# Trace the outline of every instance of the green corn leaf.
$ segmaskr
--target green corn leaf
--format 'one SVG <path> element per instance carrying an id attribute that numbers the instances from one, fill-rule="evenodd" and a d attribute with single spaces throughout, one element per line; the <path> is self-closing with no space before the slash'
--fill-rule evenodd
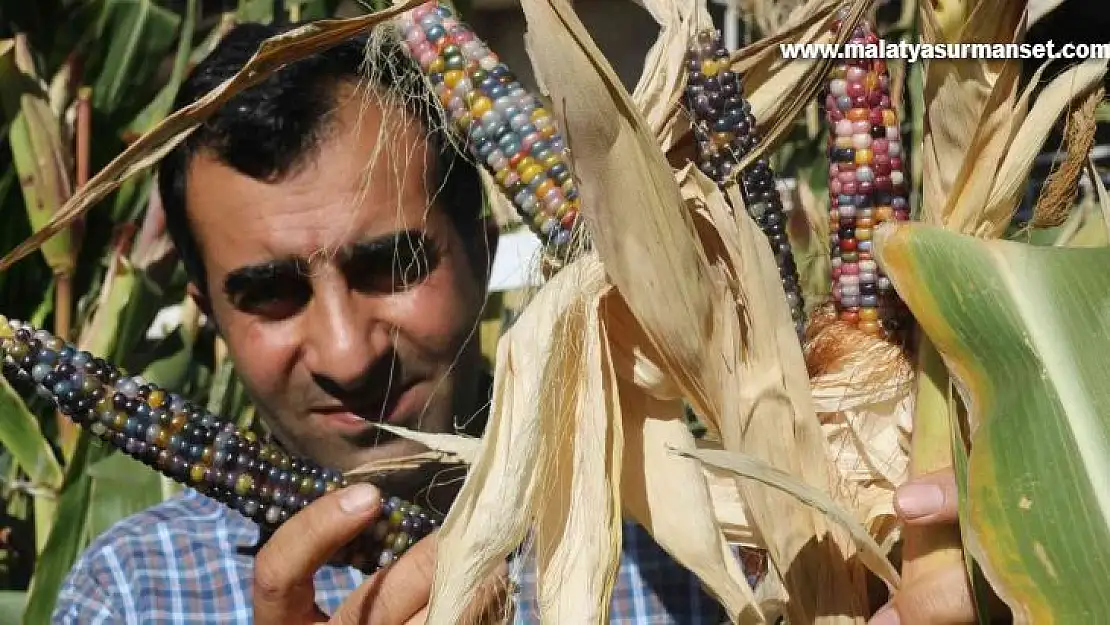
<path id="1" fill-rule="evenodd" d="M 62 486 L 63 474 L 62 469 L 47 439 L 41 431 L 38 420 L 27 408 L 25 402 L 4 378 L 0 378 L 0 445 L 11 453 L 15 460 L 33 483 L 51 489 L 56 489 Z"/>
<path id="2" fill-rule="evenodd" d="M 105 278 L 99 298 L 97 312 L 87 325 L 81 339 L 82 349 L 100 355 L 130 370 L 132 350 L 142 339 L 158 311 L 165 303 L 161 289 L 146 277 L 144 273 L 135 269 L 128 261 L 120 256 L 123 250 L 117 249 L 113 253 L 108 274 Z"/>
<path id="3" fill-rule="evenodd" d="M 206 36 L 204 40 L 195 47 L 190 54 L 189 61 L 189 66 L 194 66 L 198 64 L 212 52 L 226 33 L 236 24 L 237 21 L 235 12 L 224 12 L 217 24 Z"/>
<path id="4" fill-rule="evenodd" d="M 47 224 L 72 193 L 72 183 L 69 172 L 70 152 L 63 147 L 59 121 L 52 111 L 44 85 L 36 74 L 32 54 L 24 37 L 0 42 L 0 104 L 11 121 L 8 137 L 15 167 L 23 194 L 24 203 L 32 228 L 37 231 Z M 56 272 L 71 273 L 75 263 L 70 232 L 63 230 L 46 242 L 41 249 L 47 264 Z"/>
<path id="5" fill-rule="evenodd" d="M 48 623 L 64 580 L 80 553 L 87 545 L 87 533 L 93 478 L 87 474 L 88 468 L 106 456 L 110 451 L 107 446 L 93 441 L 94 437 L 82 430 L 70 463 L 66 470 L 65 483 L 59 498 L 56 517 L 45 548 L 39 556 L 31 585 L 23 623 L 30 625 Z"/>
<path id="6" fill-rule="evenodd" d="M 23 613 L 27 598 L 27 593 L 18 591 L 4 590 L 0 592 L 0 622 L 5 623 L 17 623 L 21 622 Z"/>
<path id="7" fill-rule="evenodd" d="M 188 0 L 186 6 L 186 14 L 179 30 L 178 46 L 174 60 L 174 64 L 169 79 L 156 96 L 150 103 L 128 127 L 128 131 L 136 136 L 143 135 L 160 122 L 169 114 L 181 83 L 185 76 L 192 48 L 192 37 L 196 21 L 197 0 Z"/>
<path id="8" fill-rule="evenodd" d="M 334 16 L 340 2 L 336 0 L 286 0 L 287 9 L 292 10 L 295 5 L 299 13 L 298 17 L 300 21 L 307 20 L 312 20 L 329 18 Z"/>
<path id="9" fill-rule="evenodd" d="M 274 20 L 273 7 L 274 4 L 272 0 L 239 0 L 236 16 L 239 21 L 244 22 L 253 22 L 270 23 Z"/>
<path id="10" fill-rule="evenodd" d="M 101 40 L 107 42 L 102 64 L 93 86 L 93 108 L 103 113 L 114 113 L 124 105 L 129 109 L 135 103 L 145 103 L 146 88 L 174 41 L 182 19 L 174 13 L 159 6 L 151 0 L 114 0 L 105 3 L 99 29 Z"/>
<path id="11" fill-rule="evenodd" d="M 94 539 L 120 520 L 144 510 L 162 501 L 160 474 L 123 453 L 115 452 L 88 467 L 88 474 L 92 479 L 88 523 L 85 529 L 88 540 Z"/>
<path id="12" fill-rule="evenodd" d="M 967 406 L 971 428 L 971 451 L 967 466 L 967 545 L 994 588 L 1014 612 L 1016 623 L 1110 623 L 1110 599 L 1100 582 L 1110 577 L 1110 457 L 1110 368 L 1106 363 L 1110 339 L 1110 248 L 1041 247 L 1006 241 L 985 241 L 921 224 L 888 224 L 876 231 L 875 250 L 879 262 L 948 366 Z"/>

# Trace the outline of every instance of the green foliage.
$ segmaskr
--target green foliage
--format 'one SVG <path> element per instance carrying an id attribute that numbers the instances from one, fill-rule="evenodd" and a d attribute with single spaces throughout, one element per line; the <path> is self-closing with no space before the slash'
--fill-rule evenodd
<path id="1" fill-rule="evenodd" d="M 1009 604 L 1019 622 L 1105 622 L 1110 615 L 1110 601 L 1091 580 L 1106 578 L 1110 565 L 1101 555 L 1110 547 L 1110 502 L 1105 485 L 1110 436 L 1110 371 L 1103 362 L 1110 345 L 1110 277 L 1103 263 L 1110 261 L 1110 248 L 1047 247 L 1009 241 L 986 241 L 918 223 L 879 229 L 875 241 L 876 256 L 953 375 L 968 410 L 970 453 L 961 469 L 962 517 L 965 544 L 999 595 Z"/>
<path id="2" fill-rule="evenodd" d="M 0 254 L 24 241 L 44 220 L 30 221 L 17 163 L 25 169 L 40 161 L 47 144 L 56 174 L 76 184 L 77 143 L 76 104 L 79 87 L 89 87 L 91 106 L 89 148 L 90 176 L 117 156 L 133 140 L 168 115 L 175 95 L 189 68 L 209 53 L 232 22 L 273 19 L 273 0 L 243 0 L 227 14 L 204 14 L 201 0 L 0 0 L 0 59 L 6 60 L 0 78 L 6 97 L 0 124 Z M 185 277 L 163 233 L 155 227 L 153 238 L 136 234 L 152 225 L 155 187 L 150 171 L 134 177 L 90 211 L 65 252 L 77 252 L 69 340 L 163 386 L 174 389 L 247 425 L 252 422 L 252 408 L 227 359 L 218 360 L 217 338 L 185 296 Z M 63 579 L 88 543 L 116 522 L 177 492 L 180 487 L 83 433 L 68 447 L 62 443 L 51 407 L 38 398 L 21 398 L 5 383 L 0 383 L 0 468 L 5 518 L 34 521 L 11 528 L 12 551 L 0 544 L 0 577 L 9 587 L 0 590 L 0 623 L 48 623 Z M 29 321 L 50 330 L 57 319 L 57 290 L 53 270 L 40 253 L 0 274 L 0 315 Z M 340 0 L 286 0 L 282 21 L 333 17 Z M 148 336 L 157 314 L 174 306 L 181 308 L 182 322 L 161 336 Z M 14 553 L 34 559 L 33 579 L 15 579 L 7 565 Z M 24 38 L 30 65 L 16 66 L 14 35 Z M 25 115 L 28 97 L 34 96 L 35 127 L 12 125 Z M 58 202 L 45 207 L 47 218 Z"/>

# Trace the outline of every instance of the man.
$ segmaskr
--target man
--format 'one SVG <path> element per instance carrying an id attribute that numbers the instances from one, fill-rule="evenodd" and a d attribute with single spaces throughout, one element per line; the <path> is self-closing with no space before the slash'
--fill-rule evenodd
<path id="1" fill-rule="evenodd" d="M 261 417 L 283 446 L 341 471 L 420 450 L 409 442 L 383 435 L 368 422 L 383 421 L 424 431 L 481 434 L 490 378 L 483 371 L 475 334 L 497 231 L 479 216 L 482 204 L 477 173 L 434 129 L 441 123 L 415 95 L 423 84 L 401 55 L 384 51 L 376 56 L 376 80 L 363 81 L 364 40 L 348 42 L 292 66 L 230 102 L 160 165 L 159 183 L 169 228 L 192 280 L 190 291 L 217 327 Z M 235 549 L 256 542 L 257 528 L 232 511 L 192 491 L 125 520 L 98 538 L 78 561 L 58 599 L 56 623 L 287 623 L 337 622 L 395 624 L 420 621 L 426 607 L 434 561 L 434 537 L 422 541 L 384 572 L 367 581 L 352 569 L 324 565 L 334 551 L 376 516 L 379 491 L 364 485 L 327 496 L 291 519 L 254 560 Z M 722 621 L 721 608 L 637 526 L 628 524 L 612 612 L 613 623 L 714 623 Z M 235 73 L 276 29 L 248 24 L 234 29 L 185 82 L 175 105 L 182 107 Z M 405 474 L 380 484 L 383 490 L 443 510 L 450 504 L 459 480 L 435 487 L 435 468 Z M 525 580 L 519 593 L 522 605 L 534 604 L 534 589 Z M 517 618 L 527 622 L 534 614 L 524 609 Z"/>
<path id="2" fill-rule="evenodd" d="M 441 132 L 426 132 L 443 124 L 418 97 L 423 80 L 401 54 L 383 51 L 377 57 L 376 80 L 365 82 L 361 68 L 366 40 L 348 42 L 287 68 L 261 85 L 233 99 L 161 164 L 158 181 L 169 229 L 191 278 L 190 292 L 216 326 L 259 414 L 282 446 L 340 471 L 421 450 L 406 440 L 384 436 L 371 422 L 381 421 L 426 431 L 481 434 L 490 380 L 483 368 L 476 331 L 486 297 L 486 281 L 496 244 L 496 227 L 482 218 L 481 182 L 474 167 L 456 155 Z M 55 619 L 67 623 L 164 622 L 251 623 L 254 559 L 236 553 L 236 547 L 254 544 L 258 530 L 237 514 L 192 491 L 123 521 L 98 538 L 76 564 L 59 598 Z M 614 600 L 614 621 L 641 622 L 667 617 L 685 623 L 719 623 L 720 610 L 690 575 L 666 557 L 644 532 L 631 530 L 622 575 Z M 234 74 L 276 28 L 245 24 L 231 31 L 183 85 L 175 106 L 182 107 Z M 445 511 L 459 485 L 459 472 L 437 481 L 436 467 L 381 482 L 384 491 Z M 363 581 L 353 569 L 314 566 L 312 599 L 329 614 Z M 417 557 L 399 560 L 398 572 Z M 420 587 L 407 591 L 419 599 Z"/>

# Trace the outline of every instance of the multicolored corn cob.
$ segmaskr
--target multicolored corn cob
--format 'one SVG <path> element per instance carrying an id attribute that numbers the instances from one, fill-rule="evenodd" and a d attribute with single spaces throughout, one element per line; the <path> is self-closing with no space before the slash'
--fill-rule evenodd
<path id="1" fill-rule="evenodd" d="M 728 68 L 729 51 L 723 44 L 720 31 L 708 30 L 699 33 L 687 54 L 687 71 L 686 102 L 691 114 L 698 151 L 698 166 L 701 171 L 722 186 L 728 181 L 738 163 L 760 140 L 749 102 L 744 98 L 740 76 Z M 786 216 L 776 184 L 775 173 L 766 158 L 762 158 L 740 173 L 741 190 L 749 213 L 765 234 L 775 255 L 781 281 L 799 337 L 803 335 L 805 323 L 804 303 L 793 253 L 786 231 Z"/>
<path id="2" fill-rule="evenodd" d="M 348 485 L 342 474 L 302 458 L 292 456 L 196 405 L 137 376 L 127 376 L 111 363 L 80 350 L 46 331 L 0 317 L 0 360 L 4 377 L 21 393 L 35 392 L 54 403 L 61 412 L 107 443 L 180 483 L 185 484 L 230 507 L 260 525 L 262 536 L 268 536 L 291 516 L 322 495 Z M 441 519 L 415 505 L 393 497 L 383 502 L 382 518 L 364 537 L 352 543 L 338 561 L 369 573 L 392 562 L 413 544 L 439 527 Z"/>
<path id="3" fill-rule="evenodd" d="M 419 64 L 453 123 L 455 131 L 464 139 L 470 153 L 492 174 L 500 188 L 555 258 L 563 260 L 579 215 L 579 193 L 566 152 L 566 145 L 551 114 L 543 107 L 542 102 L 523 87 L 510 70 L 444 3 L 431 1 L 399 16 L 396 21 L 409 55 Z"/>
<path id="4" fill-rule="evenodd" d="M 909 220 L 909 208 L 899 121 L 890 98 L 890 78 L 885 61 L 878 59 L 857 59 L 834 66 L 823 96 L 830 131 L 828 143 L 832 280 L 832 295 L 840 319 L 870 334 L 887 335 L 898 330 L 904 309 L 888 278 L 882 274 L 871 253 L 871 234 L 876 226 L 889 220 Z M 862 20 L 852 33 L 850 43 L 878 43 L 878 38 L 868 21 Z"/>

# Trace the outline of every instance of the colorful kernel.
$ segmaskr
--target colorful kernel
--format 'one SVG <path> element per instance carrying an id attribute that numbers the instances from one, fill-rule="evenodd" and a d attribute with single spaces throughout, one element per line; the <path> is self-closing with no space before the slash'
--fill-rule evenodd
<path id="1" fill-rule="evenodd" d="M 846 62 L 834 68 L 825 88 L 826 121 L 830 130 L 828 156 L 830 164 L 830 206 L 829 217 L 832 266 L 832 294 L 841 320 L 871 334 L 889 334 L 897 330 L 904 311 L 889 281 L 882 274 L 871 257 L 871 241 L 874 227 L 892 219 L 908 219 L 908 213 L 906 203 L 904 173 L 901 169 L 901 148 L 897 114 L 891 107 L 889 89 L 890 79 L 883 61 L 858 59 Z M 865 19 L 853 32 L 849 43 L 862 43 L 875 38 L 869 23 Z"/>
<path id="2" fill-rule="evenodd" d="M 0 317 L 0 367 L 3 375 L 21 394 L 47 396 L 64 415 L 102 440 L 170 478 L 195 489 L 237 511 L 270 532 L 317 497 L 349 484 L 341 473 L 285 453 L 268 443 L 260 442 L 253 431 L 237 429 L 236 425 L 191 403 L 183 397 L 127 374 L 111 363 L 80 350 L 43 330 Z M 384 561 L 390 562 L 411 545 L 436 529 L 442 520 L 398 499 L 385 507 L 391 521 L 396 519 L 395 509 L 407 510 L 389 529 L 399 532 L 391 544 L 369 541 L 369 534 L 350 544 L 346 561 L 370 574 Z"/>
<path id="3" fill-rule="evenodd" d="M 465 137 L 474 137 L 473 120 L 478 121 L 492 148 L 480 141 L 469 141 L 471 154 L 479 158 L 493 175 L 501 190 L 514 204 L 522 218 L 553 248 L 556 256 L 562 256 L 578 221 L 557 218 L 558 202 L 543 202 L 549 192 L 524 194 L 515 188 L 516 183 L 559 186 L 566 197 L 578 197 L 573 178 L 568 182 L 555 174 L 556 165 L 569 172 L 571 165 L 565 151 L 565 145 L 553 118 L 538 99 L 524 89 L 506 65 L 480 41 L 447 4 L 431 0 L 401 15 L 395 20 L 409 56 L 417 61 L 432 83 L 446 85 L 446 96 L 441 99 L 458 132 Z M 534 148 L 545 142 L 543 157 Z"/>
<path id="4" fill-rule="evenodd" d="M 719 31 L 702 31 L 687 52 L 687 69 L 686 103 L 691 112 L 694 133 L 698 148 L 698 167 L 707 176 L 722 186 L 731 178 L 736 165 L 759 141 L 755 118 L 752 114 L 750 104 L 744 97 L 740 76 L 729 70 L 729 51 L 724 47 Z M 767 159 L 759 159 L 746 170 L 740 172 L 741 188 L 749 214 L 763 231 L 774 253 L 780 272 L 780 278 L 796 329 L 800 337 L 804 334 L 805 320 L 804 305 L 796 266 L 786 230 L 787 219 L 776 184 L 775 175 Z M 853 122 L 841 120 L 842 127 L 851 130 Z M 850 139 L 845 147 L 851 149 Z"/>

